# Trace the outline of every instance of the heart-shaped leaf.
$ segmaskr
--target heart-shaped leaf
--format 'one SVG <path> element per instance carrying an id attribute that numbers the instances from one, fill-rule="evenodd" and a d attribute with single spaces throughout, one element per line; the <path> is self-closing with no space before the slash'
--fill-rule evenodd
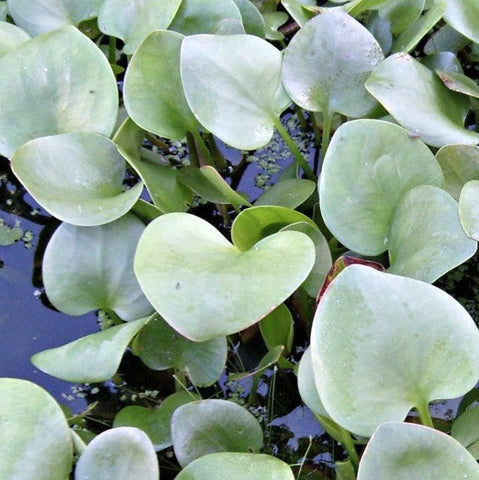
<path id="1" fill-rule="evenodd" d="M 328 288 L 320 301 L 313 323 L 311 338 L 311 349 L 315 379 L 322 403 L 333 420 L 356 435 L 371 436 L 377 426 L 386 421 L 402 421 L 414 406 L 423 416 L 430 400 L 459 397 L 469 391 L 479 379 L 479 332 L 472 318 L 458 302 L 441 290 L 421 281 L 377 271 L 361 265 L 352 265 L 341 272 Z"/>
<path id="2" fill-rule="evenodd" d="M 284 85 L 289 95 L 300 107 L 316 112 L 320 111 L 329 116 L 336 112 L 352 117 L 360 117 L 371 111 L 376 106 L 376 100 L 364 89 L 364 83 L 370 74 L 384 57 L 380 46 L 368 30 L 345 12 L 335 10 L 318 16 L 307 22 L 293 38 L 285 50 L 282 74 Z"/>
<path id="3" fill-rule="evenodd" d="M 193 461 L 205 455 L 217 452 L 248 452 L 255 453 L 259 451 L 263 444 L 263 433 L 260 425 L 254 416 L 244 408 L 230 401 L 211 399 L 188 403 L 176 409 L 171 420 L 171 434 L 175 455 L 180 465 L 184 467 Z"/>
<path id="4" fill-rule="evenodd" d="M 165 320 L 182 335 L 194 341 L 205 341 L 212 338 L 237 332 L 257 322 L 287 298 L 305 279 L 313 266 L 315 253 L 313 244 L 307 236 L 298 232 L 282 232 L 268 237 L 258 243 L 250 250 L 242 252 L 224 238 L 217 230 L 204 220 L 189 214 L 173 213 L 161 216 L 148 225 L 139 242 L 135 259 L 135 272 L 145 294 Z"/>
<path id="5" fill-rule="evenodd" d="M 362 457 L 357 476 L 357 480 L 375 480 L 379 478 L 391 480 L 403 480 L 408 478 L 437 479 L 474 479 L 479 478 L 479 466 L 475 460 L 460 443 L 449 436 L 437 430 L 419 425 L 404 423 L 388 422 L 379 426 L 370 440 Z"/>
<path id="6" fill-rule="evenodd" d="M 404 195 L 395 210 L 391 227 L 388 246 L 390 263 L 389 272 L 414 278 L 431 284 L 448 271 L 464 262 L 475 254 L 477 247 L 477 242 L 467 237 L 461 224 L 457 202 L 447 193 L 439 188 L 427 185 L 422 185 L 412 189 Z M 476 212 L 478 203 L 476 201 Z"/>
<path id="7" fill-rule="evenodd" d="M 281 60 L 281 52 L 262 38 L 250 35 L 217 36 L 213 35 L 195 35 L 184 39 L 181 49 L 181 76 L 187 101 L 196 117 L 203 126 L 226 143 L 236 148 L 249 150 L 259 148 L 265 145 L 271 140 L 275 125 L 279 123 L 279 116 L 291 101 L 282 87 L 280 76 Z"/>
<path id="8" fill-rule="evenodd" d="M 182 141 L 188 131 L 197 129 L 198 123 L 186 101 L 180 77 L 180 49 L 184 36 L 178 33 L 169 31 L 159 31 L 151 34 L 143 43 L 131 60 L 125 75 L 124 98 L 126 108 L 133 121 L 143 128 L 164 137 Z M 157 88 L 160 83 L 163 88 Z"/>
<path id="9" fill-rule="evenodd" d="M 233 0 L 182 0 L 180 7 L 169 29 L 181 33 L 184 35 L 191 35 L 203 33 L 215 33 L 219 25 L 223 20 L 230 19 L 241 22 L 242 19 L 240 11 Z"/>
<path id="10" fill-rule="evenodd" d="M 114 222 L 96 227 L 79 227 L 64 223 L 55 231 L 46 249 L 43 262 L 43 279 L 48 298 L 56 308 L 70 315 L 80 315 L 99 308 L 114 310 L 124 320 L 135 320 L 151 313 L 152 309 L 142 292 L 133 272 L 133 257 L 138 240 L 144 229 L 144 224 L 130 213 Z"/>
<path id="11" fill-rule="evenodd" d="M 459 212 L 461 223 L 468 236 L 477 241 L 479 241 L 479 180 L 474 180 L 465 184 L 461 192 L 459 203 Z"/>
<path id="12" fill-rule="evenodd" d="M 470 181 L 479 179 L 479 147 L 471 145 L 464 145 L 458 144 L 456 145 L 447 145 L 443 147 L 437 152 L 436 157 L 443 171 L 445 179 L 445 190 L 453 196 L 458 202 L 461 191 L 465 184 Z"/>
<path id="13" fill-rule="evenodd" d="M 39 204 L 45 208 L 49 213 L 63 221 L 76 225 L 85 226 L 101 225 L 115 220 L 127 213 L 139 198 L 144 185 L 140 182 L 128 190 L 123 191 L 123 182 L 126 170 L 125 162 L 113 143 L 106 137 L 93 133 L 79 132 L 38 138 L 28 142 L 18 149 L 12 157 L 12 170 Z"/>
<path id="14" fill-rule="evenodd" d="M 405 192 L 420 184 L 443 185 L 443 176 L 441 170 L 431 151 L 418 138 L 412 138 L 405 129 L 387 122 L 365 119 L 345 123 L 338 129 L 333 137 L 325 157 L 319 186 L 321 211 L 326 225 L 339 241 L 352 251 L 371 256 L 378 255 L 387 249 L 390 228 L 395 207 Z"/>
<path id="15" fill-rule="evenodd" d="M 479 4 L 474 0 L 449 0 L 446 2 L 447 8 L 444 17 L 445 21 L 456 30 L 465 36 L 477 43 L 479 42 Z M 435 0 L 436 2 L 441 0 Z"/>
<path id="16" fill-rule="evenodd" d="M 201 400 L 199 396 L 189 391 L 179 391 L 165 398 L 157 409 L 153 410 L 148 408 L 137 406 L 129 406 L 122 409 L 115 417 L 113 427 L 122 427 L 126 426 L 139 428 L 147 434 L 154 446 L 156 451 L 164 450 L 172 445 L 170 427 L 171 417 L 176 409 L 185 404 L 197 400 Z"/>
<path id="17" fill-rule="evenodd" d="M 76 465 L 75 472 L 75 480 L 86 480 L 90 479 L 101 480 L 109 480 L 113 479 L 120 480 L 158 480 L 160 474 L 157 457 L 152 444 L 147 435 L 142 431 L 133 427 L 119 427 L 102 432 L 89 443 Z"/>
<path id="18" fill-rule="evenodd" d="M 3 73 L 0 79 L 0 153 L 10 158 L 16 149 L 28 141 L 40 137 L 75 131 L 87 131 L 100 133 L 109 136 L 115 125 L 118 107 L 118 97 L 116 81 L 106 58 L 96 45 L 74 27 L 68 26 L 61 29 L 49 32 L 24 43 L 0 59 L 0 69 Z"/>
<path id="19" fill-rule="evenodd" d="M 12 24 L 2 21 L 0 24 L 0 57 L 17 47 L 31 38 L 30 35 L 20 28 Z"/>
<path id="20" fill-rule="evenodd" d="M 144 324 L 148 321 L 148 317 L 112 327 L 97 333 L 91 334 L 69 343 L 60 347 L 45 350 L 34 355 L 31 360 L 36 367 L 48 374 L 66 381 L 82 383 L 87 382 L 101 382 L 111 379 L 117 370 L 126 347 Z"/>
<path id="21" fill-rule="evenodd" d="M 178 474 L 175 480 L 222 480 L 226 479 L 231 480 L 276 480 L 294 480 L 294 476 L 292 471 L 288 464 L 270 455 L 232 452 L 219 452 L 204 456 L 193 462 Z"/>
<path id="22" fill-rule="evenodd" d="M 195 386 L 209 386 L 218 380 L 224 370 L 227 357 L 227 343 L 225 337 L 218 337 L 202 342 L 193 342 L 181 336 L 166 323 L 159 315 L 155 314 L 139 333 L 132 346 L 133 350 L 149 368 L 156 370 L 164 370 L 172 367 L 183 372 Z"/>
<path id="23" fill-rule="evenodd" d="M 73 451 L 69 428 L 62 410 L 52 397 L 44 390 L 38 386 L 25 380 L 6 378 L 0 378 L 0 385 L 0 439 L 2 446 L 0 450 L 0 477 L 4 480 L 28 480 L 34 478 L 42 478 L 52 480 L 63 480 L 68 477 L 73 462 Z"/>
<path id="24" fill-rule="evenodd" d="M 479 134 L 464 128 L 464 122 L 469 106 L 467 98 L 447 89 L 437 76 L 426 67 L 405 53 L 399 53 L 389 57 L 379 65 L 366 82 L 366 87 L 383 105 L 400 124 L 422 139 L 425 143 L 438 147 L 448 144 L 457 143 L 473 144 L 479 142 Z"/>
<path id="25" fill-rule="evenodd" d="M 122 51 L 127 54 L 133 54 L 138 47 L 149 34 L 156 30 L 167 29 L 175 16 L 181 3 L 181 0 L 104 0 L 98 16 L 98 24 L 100 29 L 104 34 L 116 37 L 121 39 L 126 43 Z"/>
<path id="26" fill-rule="evenodd" d="M 82 21 L 91 18 L 96 17 L 103 0 L 83 0 L 79 2 L 68 0 L 37 0 L 34 2 L 27 0 L 7 0 L 8 9 L 16 25 L 27 31 L 30 35 L 34 36 L 68 25 L 77 25 Z"/>

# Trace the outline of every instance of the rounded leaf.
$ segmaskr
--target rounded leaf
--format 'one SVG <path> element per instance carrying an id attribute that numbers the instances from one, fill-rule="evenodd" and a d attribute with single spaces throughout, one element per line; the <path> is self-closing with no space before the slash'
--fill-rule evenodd
<path id="1" fill-rule="evenodd" d="M 279 116 L 290 102 L 282 86 L 280 77 L 281 59 L 281 52 L 265 40 L 251 35 L 231 35 L 227 36 L 203 35 L 194 35 L 184 39 L 181 49 L 181 76 L 186 97 L 192 111 L 201 124 L 208 130 L 226 143 L 238 149 L 252 150 L 266 145 L 272 138 L 275 123 L 279 122 Z"/>
<path id="2" fill-rule="evenodd" d="M 459 397 L 469 391 L 479 379 L 479 333 L 473 320 L 464 308 L 453 298 L 438 288 L 417 280 L 385 273 L 360 265 L 352 265 L 341 272 L 326 290 L 315 314 L 311 337 L 311 349 L 316 383 L 324 406 L 332 419 L 345 428 L 358 435 L 371 436 L 378 425 L 386 421 L 402 421 L 413 407 L 424 409 L 431 400 Z"/>
<path id="3" fill-rule="evenodd" d="M 43 261 L 43 279 L 47 295 L 52 304 L 61 311 L 70 315 L 80 315 L 100 308 L 114 310 L 123 320 L 135 320 L 151 313 L 152 309 L 142 292 L 133 272 L 133 257 L 138 240 L 144 229 L 144 224 L 130 213 L 114 222 L 96 227 L 79 227 L 64 223 L 53 234 L 46 249 Z"/>
<path id="4" fill-rule="evenodd" d="M 3 56 L 10 51 L 14 49 L 31 38 L 30 35 L 20 28 L 12 24 L 2 21 L 0 24 L 0 57 Z"/>
<path id="5" fill-rule="evenodd" d="M 376 105 L 376 101 L 363 86 L 369 75 L 385 57 L 378 43 L 369 31 L 352 17 L 341 11 L 335 11 L 320 14 L 307 22 L 293 38 L 285 50 L 282 74 L 284 85 L 291 98 L 301 107 L 311 111 L 320 111 L 330 115 L 335 112 L 352 117 L 358 117 L 368 114 Z"/>
<path id="6" fill-rule="evenodd" d="M 479 241 L 479 180 L 474 180 L 467 183 L 462 189 L 459 201 L 459 212 L 461 223 L 468 236 L 477 241 Z"/>
<path id="7" fill-rule="evenodd" d="M 391 480 L 400 480 L 416 478 L 425 479 L 479 479 L 479 466 L 475 460 L 460 443 L 444 433 L 437 430 L 420 425 L 404 423 L 388 422 L 379 426 L 370 440 L 363 454 L 358 471 L 357 480 L 375 480 L 379 478 Z"/>
<path id="8" fill-rule="evenodd" d="M 188 403 L 176 409 L 171 420 L 171 431 L 172 441 L 176 457 L 180 465 L 184 467 L 193 461 L 205 455 L 217 452 L 258 452 L 263 444 L 263 433 L 260 425 L 254 416 L 244 408 L 232 402 L 224 400 L 211 399 Z"/>
<path id="9" fill-rule="evenodd" d="M 139 198 L 144 185 L 140 182 L 128 190 L 123 191 L 123 182 L 126 170 L 126 163 L 113 143 L 107 137 L 94 133 L 78 132 L 39 138 L 29 141 L 17 150 L 12 157 L 12 170 L 36 201 L 52 215 L 63 221 L 80 226 L 93 226 L 112 222 L 127 213 Z"/>
<path id="10" fill-rule="evenodd" d="M 424 184 L 441 186 L 443 182 L 443 175 L 439 166 L 432 153 L 419 139 L 411 137 L 405 129 L 387 122 L 366 119 L 347 122 L 338 129 L 332 139 L 325 157 L 319 186 L 321 211 L 326 225 L 338 240 L 351 250 L 365 255 L 374 256 L 386 251 L 394 209 L 404 194 L 413 187 Z"/>
<path id="11" fill-rule="evenodd" d="M 24 380 L 8 378 L 0 378 L 0 440 L 2 446 L 0 450 L 0 477 L 4 480 L 30 480 L 34 478 L 42 478 L 52 480 L 63 480 L 68 477 L 73 462 L 73 451 L 70 431 L 64 415 L 60 407 L 48 393 L 37 385 Z"/>
<path id="12" fill-rule="evenodd" d="M 203 341 L 240 331 L 257 322 L 280 304 L 298 288 L 310 272 L 316 256 L 313 242 L 301 232 L 281 232 L 265 238 L 248 251 L 242 252 L 229 242 L 210 224 L 198 217 L 184 213 L 172 213 L 161 216 L 149 224 L 139 242 L 135 258 L 135 271 L 144 292 L 155 308 L 170 325 L 182 335 L 194 341 Z"/>
<path id="13" fill-rule="evenodd" d="M 152 444 L 147 435 L 139 429 L 132 427 L 119 427 L 102 432 L 89 443 L 76 465 L 75 474 L 75 480 L 87 480 L 91 479 L 100 480 L 158 480 L 160 475 L 157 457 Z"/>
<path id="14" fill-rule="evenodd" d="M 24 43 L 4 56 L 0 60 L 0 69 L 3 73 L 0 79 L 0 154 L 11 158 L 14 151 L 28 141 L 40 137 L 75 131 L 87 131 L 100 133 L 109 136 L 115 125 L 118 108 L 118 92 L 115 78 L 106 58 L 96 45 L 74 27 L 68 26 L 61 29 L 49 32 Z"/>
<path id="15" fill-rule="evenodd" d="M 444 20 L 457 31 L 477 43 L 479 43 L 479 4 L 474 0 L 448 0 L 446 3 L 446 12 L 444 16 Z"/>

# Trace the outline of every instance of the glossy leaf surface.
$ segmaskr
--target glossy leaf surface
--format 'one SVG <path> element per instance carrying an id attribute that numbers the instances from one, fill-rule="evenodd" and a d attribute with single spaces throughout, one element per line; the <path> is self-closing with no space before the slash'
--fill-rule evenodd
<path id="1" fill-rule="evenodd" d="M 257 322 L 289 296 L 306 278 L 314 264 L 314 246 L 307 236 L 298 232 L 282 232 L 264 239 L 247 252 L 241 252 L 207 222 L 193 215 L 176 213 L 164 215 L 149 224 L 139 242 L 135 260 L 135 271 L 143 290 L 156 309 L 169 324 L 182 335 L 194 341 L 202 341 L 239 331 Z"/>
<path id="2" fill-rule="evenodd" d="M 141 291 L 133 271 L 133 257 L 138 240 L 144 229 L 143 223 L 130 213 L 114 222 L 96 227 L 78 227 L 64 223 L 55 231 L 46 249 L 43 264 L 43 279 L 48 298 L 56 308 L 70 315 L 80 315 L 99 308 L 114 310 L 123 320 L 134 320 L 152 313 L 152 308 Z"/>
<path id="3" fill-rule="evenodd" d="M 288 179 L 277 182 L 272 187 L 267 190 L 256 200 L 255 205 L 277 205 L 293 209 L 299 206 L 311 196 L 316 187 L 315 183 L 309 180 L 293 178 L 295 179 Z"/>
<path id="4" fill-rule="evenodd" d="M 16 149 L 28 141 L 40 137 L 75 131 L 87 131 L 100 133 L 109 136 L 116 122 L 118 97 L 115 78 L 106 58 L 95 44 L 73 27 L 69 26 L 45 34 L 24 43 L 0 59 L 0 69 L 3 73 L 0 80 L 0 153 L 10 158 Z"/>
<path id="5" fill-rule="evenodd" d="M 447 23 L 463 35 L 477 43 L 479 42 L 479 4 L 474 0 L 449 0 L 446 2 L 447 8 L 444 18 Z"/>
<path id="6" fill-rule="evenodd" d="M 315 315 L 311 337 L 311 346 L 314 374 L 323 404 L 332 419 L 345 428 L 362 436 L 371 436 L 377 426 L 386 421 L 402 421 L 411 408 L 427 409 L 430 400 L 459 397 L 469 391 L 479 379 L 479 333 L 471 317 L 459 303 L 440 289 L 416 280 L 385 273 L 360 265 L 352 265 L 339 274 L 323 295 Z"/>
<path id="7" fill-rule="evenodd" d="M 236 148 L 249 150 L 260 148 L 269 142 L 273 135 L 275 123 L 279 122 L 279 116 L 291 102 L 282 87 L 280 78 L 281 52 L 266 41 L 251 35 L 216 36 L 212 35 L 195 35 L 184 39 L 181 50 L 181 76 L 187 100 L 194 114 L 203 126 L 226 143 Z"/>
<path id="8" fill-rule="evenodd" d="M 464 188 L 462 189 L 459 201 L 459 213 L 462 225 L 466 233 L 474 240 L 479 241 L 479 180 L 474 180 L 465 184 Z"/>
<path id="9" fill-rule="evenodd" d="M 212 399 L 192 402 L 180 407 L 174 412 L 171 422 L 171 435 L 176 458 L 182 467 L 205 455 L 217 452 L 246 452 L 255 453 L 259 451 L 263 443 L 263 433 L 260 425 L 254 416 L 244 408 L 230 401 Z"/>

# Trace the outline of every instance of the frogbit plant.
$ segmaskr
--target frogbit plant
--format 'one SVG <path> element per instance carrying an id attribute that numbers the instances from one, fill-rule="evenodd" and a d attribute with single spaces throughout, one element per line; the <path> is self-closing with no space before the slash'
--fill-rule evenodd
<path id="1" fill-rule="evenodd" d="M 336 478 L 366 480 L 381 478 L 479 479 L 479 431 L 473 390 L 479 378 L 479 332 L 470 314 L 454 298 L 431 283 L 475 255 L 479 236 L 479 136 L 473 118 L 479 112 L 477 79 L 467 76 L 479 58 L 479 11 L 475 0 L 362 0 L 319 2 L 308 0 L 45 0 L 0 2 L 0 154 L 9 159 L 13 173 L 42 208 L 61 222 L 44 251 L 42 269 L 46 294 L 53 307 L 72 316 L 101 309 L 110 321 L 100 331 L 34 355 L 31 362 L 46 373 L 71 382 L 104 382 L 113 378 L 127 349 L 148 367 L 174 379 L 176 391 L 164 396 L 159 406 L 128 405 L 100 432 L 80 432 L 47 392 L 27 380 L 0 378 L 0 477 L 5 480 L 40 479 L 147 479 L 207 480 L 300 479 L 304 461 L 292 466 L 271 454 L 266 423 L 259 418 L 257 389 L 261 376 L 279 368 L 295 372 L 300 396 L 327 433 L 343 446 L 348 458 L 336 464 Z M 288 166 L 258 199 L 247 195 L 241 186 L 250 151 L 266 147 L 277 133 L 290 151 Z M 251 369 L 232 373 L 224 368 L 229 358 L 237 353 L 235 343 L 249 335 L 262 335 L 266 353 Z M 210 399 L 206 389 L 225 379 L 252 378 L 247 402 L 230 397 Z M 428 408 L 431 401 L 463 397 L 462 414 L 440 431 Z M 169 447 L 177 464 L 172 477 L 156 455 Z M 298 128 L 313 139 L 313 145 L 297 144 Z M 306 332 L 306 344 L 295 343 L 296 331 Z M 174 155 L 174 144 L 187 150 L 187 156 Z M 287 126 L 294 117 L 299 127 Z"/>

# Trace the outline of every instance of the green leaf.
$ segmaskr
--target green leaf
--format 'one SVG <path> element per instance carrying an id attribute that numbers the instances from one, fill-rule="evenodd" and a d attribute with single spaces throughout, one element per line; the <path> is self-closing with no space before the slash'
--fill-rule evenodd
<path id="1" fill-rule="evenodd" d="M 172 23 L 169 28 L 184 35 L 191 35 L 203 33 L 215 33 L 219 23 L 223 20 L 228 19 L 236 20 L 241 22 L 242 18 L 239 9 L 233 0 L 182 0 L 180 7 Z"/>
<path id="2" fill-rule="evenodd" d="M 286 10 L 291 16 L 297 24 L 301 27 L 309 20 L 314 17 L 314 13 L 303 7 L 308 6 L 316 6 L 316 2 L 313 0 L 281 0 L 281 3 Z"/>
<path id="3" fill-rule="evenodd" d="M 407 54 L 399 53 L 389 57 L 380 64 L 366 82 L 366 87 L 383 105 L 400 124 L 422 139 L 425 143 L 438 147 L 452 143 L 460 143 L 471 144 L 479 142 L 479 134 L 465 129 L 464 120 L 469 108 L 467 98 L 448 90 L 434 73 Z"/>
<path id="4" fill-rule="evenodd" d="M 218 380 L 224 370 L 227 357 L 227 343 L 225 337 L 218 337 L 202 342 L 193 342 L 183 337 L 170 327 L 159 315 L 155 314 L 151 320 L 140 331 L 133 344 L 133 352 L 150 368 L 156 370 L 163 370 L 173 368 L 184 372 L 193 384 L 199 386 L 209 386 Z"/>
<path id="5" fill-rule="evenodd" d="M 40 137 L 75 131 L 84 131 L 95 132 L 109 136 L 115 125 L 118 107 L 118 97 L 116 81 L 107 60 L 95 44 L 73 27 L 69 26 L 40 36 L 24 43 L 0 59 L 0 69 L 3 73 L 0 80 L 0 153 L 10 158 L 15 150 L 28 141 Z"/>
<path id="6" fill-rule="evenodd" d="M 44 390 L 38 386 L 25 380 L 6 378 L 0 378 L 0 400 L 1 404 L 0 427 L 0 439 L 2 446 L 0 450 L 0 477 L 4 480 L 30 480 L 34 478 L 42 478 L 52 480 L 65 480 L 68 476 L 71 469 L 73 458 L 73 451 L 69 428 L 62 410 L 52 397 Z"/>
<path id="7" fill-rule="evenodd" d="M 133 54 L 146 37 L 155 30 L 160 30 L 168 28 L 176 14 L 182 0 L 104 0 L 98 16 L 98 24 L 102 33 L 122 39 L 126 43 L 122 51 L 127 54 Z"/>
<path id="8" fill-rule="evenodd" d="M 457 53 L 467 45 L 472 41 L 459 33 L 459 32 L 448 25 L 444 24 L 437 30 L 431 34 L 424 47 L 424 54 L 429 55 L 434 53 L 447 52 Z"/>
<path id="9" fill-rule="evenodd" d="M 182 467 L 205 455 L 217 452 L 249 452 L 254 453 L 259 452 L 263 444 L 263 433 L 260 425 L 254 416 L 244 408 L 232 402 L 224 400 L 211 399 L 188 403 L 178 408 L 173 414 L 171 421 L 171 433 L 173 446 L 177 460 Z"/>
<path id="10" fill-rule="evenodd" d="M 459 212 L 461 223 L 468 236 L 477 241 L 479 241 L 479 180 L 474 180 L 465 184 L 461 192 L 459 200 Z"/>
<path id="11" fill-rule="evenodd" d="M 476 460 L 479 458 L 479 407 L 476 403 L 456 418 L 452 425 L 451 432 L 451 436 L 463 445 Z"/>
<path id="12" fill-rule="evenodd" d="M 333 420 L 346 429 L 361 436 L 371 436 L 378 425 L 387 421 L 402 421 L 413 407 L 426 411 L 430 400 L 455 398 L 468 392 L 475 384 L 479 376 L 479 333 L 473 319 L 459 303 L 440 289 L 421 281 L 385 273 L 360 265 L 352 265 L 340 273 L 326 291 L 317 309 L 312 328 L 311 347 L 314 374 L 323 405 Z"/>
<path id="13" fill-rule="evenodd" d="M 404 195 L 396 207 L 393 218 L 388 242 L 390 266 L 387 272 L 414 278 L 431 284 L 444 274 L 473 256 L 477 249 L 477 242 L 467 237 L 461 225 L 457 203 L 449 194 L 437 187 L 426 185 L 422 185 L 412 189 Z"/>
<path id="14" fill-rule="evenodd" d="M 243 205 L 251 206 L 251 203 L 245 198 L 232 189 L 215 168 L 211 166 L 204 166 L 199 168 L 191 166 L 180 168 L 178 174 L 178 178 L 181 183 L 187 186 L 196 193 L 208 201 L 220 204 L 230 204 L 236 207 Z"/>
<path id="15" fill-rule="evenodd" d="M 256 243 L 270 235 L 278 232 L 283 228 L 289 225 L 300 222 L 304 222 L 312 227 L 318 229 L 313 220 L 301 213 L 285 207 L 277 206 L 256 206 L 244 210 L 238 215 L 233 223 L 231 234 L 232 241 L 236 247 L 242 251 L 250 250 Z"/>
<path id="16" fill-rule="evenodd" d="M 459 72 L 448 72 L 440 70 L 436 70 L 436 72 L 439 77 L 443 82 L 446 87 L 450 90 L 474 97 L 475 98 L 479 98 L 479 87 L 474 80 Z"/>
<path id="17" fill-rule="evenodd" d="M 338 240 L 349 249 L 362 254 L 372 256 L 382 253 L 388 248 L 389 233 L 395 207 L 406 192 L 415 186 L 426 184 L 441 186 L 443 182 L 442 172 L 431 151 L 418 139 L 410 136 L 405 129 L 387 122 L 364 119 L 349 122 L 341 126 L 333 137 L 325 157 L 319 186 L 321 210 L 326 225 Z"/>
<path id="18" fill-rule="evenodd" d="M 271 348 L 262 358 L 258 365 L 251 371 L 241 372 L 230 374 L 228 377 L 228 381 L 235 381 L 251 377 L 255 377 L 257 379 L 267 370 L 271 369 L 276 363 L 284 365 L 284 368 L 289 368 L 293 369 L 294 365 L 282 356 L 285 349 L 284 345 L 278 345 Z"/>
<path id="19" fill-rule="evenodd" d="M 36 367 L 48 374 L 66 381 L 82 383 L 87 382 L 103 382 L 113 377 L 117 370 L 126 348 L 136 334 L 147 321 L 149 317 L 145 318 L 112 327 L 97 333 L 91 334 L 62 346 L 42 351 L 32 356 L 31 361 Z"/>
<path id="20" fill-rule="evenodd" d="M 143 43 L 132 58 L 125 74 L 124 93 L 124 99 L 126 108 L 133 121 L 141 127 L 158 135 L 175 140 L 182 140 L 188 131 L 193 131 L 197 129 L 198 123 L 186 101 L 180 77 L 180 50 L 184 35 L 169 31 L 158 31 L 152 33 Z"/>
<path id="21" fill-rule="evenodd" d="M 90 479 L 101 480 L 150 480 L 158 480 L 160 473 L 157 459 L 154 448 L 147 435 L 139 429 L 132 427 L 119 427 L 102 432 L 89 443 L 76 465 L 75 474 L 75 480 L 86 480 Z"/>
<path id="22" fill-rule="evenodd" d="M 96 17 L 103 0 L 83 0 L 80 2 L 69 0 L 36 0 L 32 2 L 29 0 L 7 0 L 9 12 L 16 24 L 31 35 L 36 36 L 51 30 L 57 29 L 66 25 L 77 25 L 84 20 Z"/>
<path id="23" fill-rule="evenodd" d="M 425 5 L 425 0 L 386 0 L 379 6 L 378 13 L 380 17 L 390 22 L 391 26 L 391 30 L 394 35 L 398 35 L 409 27 L 420 17 Z"/>
<path id="24" fill-rule="evenodd" d="M 182 335 L 194 341 L 202 341 L 240 331 L 257 322 L 284 301 L 306 278 L 314 264 L 314 246 L 307 236 L 298 232 L 282 232 L 270 236 L 259 242 L 250 250 L 242 252 L 224 238 L 217 230 L 204 220 L 189 214 L 174 213 L 161 216 L 149 224 L 139 242 L 135 259 L 135 271 L 143 290 L 156 309 L 169 324 Z"/>
<path id="25" fill-rule="evenodd" d="M 130 213 L 114 222 L 96 227 L 79 227 L 64 223 L 55 232 L 48 243 L 43 260 L 43 279 L 47 295 L 52 304 L 61 311 L 70 315 L 80 315 L 100 308 L 114 310 L 123 320 L 134 320 L 151 313 L 152 309 L 142 292 L 133 272 L 133 257 L 138 240 L 144 229 L 144 224 Z"/>
<path id="26" fill-rule="evenodd" d="M 266 346 L 270 350 L 279 345 L 285 346 L 283 354 L 287 356 L 291 351 L 294 334 L 294 323 L 290 310 L 283 304 L 281 304 L 272 312 L 262 319 L 259 323 L 260 331 Z"/>
<path id="27" fill-rule="evenodd" d="M 477 43 L 479 43 L 479 4 L 474 0 L 448 0 L 446 12 L 444 16 L 445 21 L 456 30 L 465 36 Z"/>
<path id="28" fill-rule="evenodd" d="M 0 23 L 0 57 L 3 56 L 10 51 L 14 49 L 31 38 L 30 35 L 20 28 L 12 24 L 2 21 Z"/>
<path id="29" fill-rule="evenodd" d="M 316 187 L 315 183 L 309 180 L 293 178 L 295 179 L 287 179 L 279 181 L 266 191 L 256 200 L 255 205 L 277 205 L 292 209 L 296 208 L 306 201 L 313 193 Z"/>
<path id="30" fill-rule="evenodd" d="M 93 133 L 79 132 L 38 138 L 27 142 L 14 153 L 11 164 L 13 171 L 37 202 L 52 215 L 63 221 L 79 226 L 92 226 L 104 224 L 115 220 L 127 213 L 139 198 L 144 185 L 139 182 L 129 190 L 123 191 L 123 181 L 126 170 L 125 162 L 113 143 L 107 137 Z"/>
<path id="31" fill-rule="evenodd" d="M 257 36 L 261 38 L 265 38 L 265 23 L 263 17 L 259 11 L 253 3 L 249 0 L 234 0 L 234 2 L 241 13 L 242 21 L 246 33 Z"/>
<path id="32" fill-rule="evenodd" d="M 279 116 L 291 102 L 282 87 L 280 78 L 281 52 L 262 38 L 250 35 L 215 36 L 211 35 L 195 35 L 184 39 L 181 49 L 181 76 L 187 100 L 194 114 L 203 126 L 226 143 L 236 148 L 248 150 L 260 148 L 271 140 L 275 126 L 279 121 Z"/>
<path id="33" fill-rule="evenodd" d="M 166 164 L 155 163 L 151 163 L 148 158 L 142 157 L 141 146 L 145 131 L 140 128 L 128 117 L 118 130 L 114 138 L 114 142 L 122 155 L 135 170 L 143 181 L 154 204 L 161 212 L 165 213 L 182 211 L 186 211 L 191 203 L 193 196 L 192 192 L 178 181 L 178 170 Z M 159 155 L 157 160 L 160 161 Z"/>
<path id="34" fill-rule="evenodd" d="M 454 145 L 447 145 L 443 147 L 437 152 L 436 157 L 443 171 L 445 180 L 445 190 L 453 196 L 458 201 L 463 187 L 468 181 L 479 179 L 479 147 L 471 145 L 465 145 L 458 144 Z"/>
<path id="35" fill-rule="evenodd" d="M 448 479 L 479 478 L 479 466 L 472 456 L 454 439 L 439 431 L 419 425 L 404 423 L 388 422 L 378 427 L 365 450 L 359 467 L 357 480 L 374 480 L 380 478 L 391 480 L 403 480 L 407 478 Z"/>
<path id="36" fill-rule="evenodd" d="M 138 428 L 144 431 L 148 436 L 153 444 L 156 451 L 160 451 L 172 445 L 171 438 L 170 427 L 171 417 L 176 409 L 182 405 L 200 399 L 197 395 L 188 391 L 180 391 L 166 397 L 160 404 L 158 408 L 154 409 L 137 406 L 128 406 L 119 411 L 114 420 L 113 425 L 116 428 L 125 426 Z"/>
<path id="37" fill-rule="evenodd" d="M 278 29 L 290 19 L 287 13 L 280 11 L 274 11 L 272 12 L 267 12 L 263 13 L 263 17 L 265 24 L 265 38 L 270 41 L 280 41 L 284 40 L 284 34 Z"/>
<path id="38" fill-rule="evenodd" d="M 376 100 L 364 89 L 364 83 L 370 74 L 384 57 L 380 46 L 368 30 L 349 15 L 341 11 L 333 11 L 319 15 L 306 23 L 293 38 L 285 50 L 282 74 L 284 85 L 291 98 L 301 107 L 311 111 L 322 112 L 328 116 L 336 112 L 352 117 L 358 117 L 368 114 L 376 105 Z"/>
<path id="39" fill-rule="evenodd" d="M 447 72 L 455 72 L 462 73 L 463 71 L 461 64 L 456 55 L 451 52 L 446 51 L 442 52 L 428 55 L 421 60 L 422 64 L 428 67 L 432 71 L 441 70 Z"/>

